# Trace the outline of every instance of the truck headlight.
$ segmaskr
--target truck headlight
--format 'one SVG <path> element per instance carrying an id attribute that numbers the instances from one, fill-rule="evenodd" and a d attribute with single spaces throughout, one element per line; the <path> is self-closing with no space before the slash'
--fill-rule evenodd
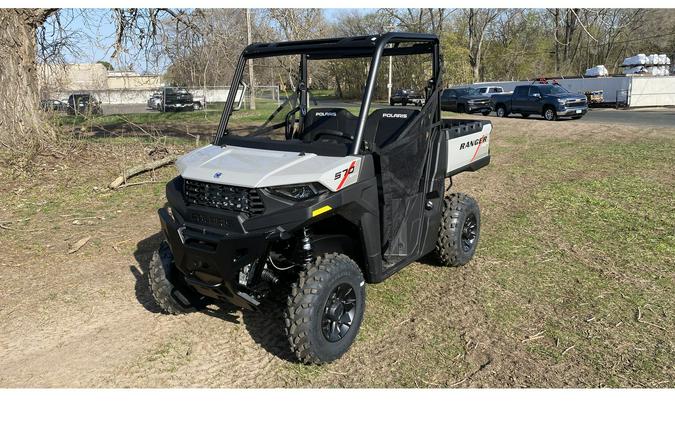
<path id="1" fill-rule="evenodd" d="M 558 103 L 562 105 L 565 105 L 566 104 L 566 100 L 564 99 L 557 99 Z"/>
<path id="2" fill-rule="evenodd" d="M 266 188 L 271 193 L 291 200 L 302 201 L 317 196 L 327 191 L 327 189 L 318 183 L 313 183 L 309 184 L 287 185 Z"/>

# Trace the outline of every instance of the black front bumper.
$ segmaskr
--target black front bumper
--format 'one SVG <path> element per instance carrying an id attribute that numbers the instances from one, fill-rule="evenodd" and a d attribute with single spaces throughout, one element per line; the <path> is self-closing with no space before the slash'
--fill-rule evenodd
<path id="1" fill-rule="evenodd" d="M 270 239 L 264 234 L 242 234 L 210 231 L 205 229 L 200 229 L 184 222 L 179 214 L 174 210 L 170 215 L 166 207 L 158 211 L 163 233 L 171 249 L 176 267 L 184 274 L 186 283 L 203 295 L 219 300 L 224 300 L 245 308 L 254 309 L 259 303 L 254 294 L 243 285 L 239 284 L 239 274 L 247 265 L 251 265 L 251 271 L 256 272 L 254 264 L 266 256 Z"/>

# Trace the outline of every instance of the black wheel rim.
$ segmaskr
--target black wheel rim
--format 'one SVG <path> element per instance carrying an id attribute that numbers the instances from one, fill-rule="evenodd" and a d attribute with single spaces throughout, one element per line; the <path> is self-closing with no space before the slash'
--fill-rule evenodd
<path id="1" fill-rule="evenodd" d="M 330 342 L 337 342 L 344 338 L 351 328 L 356 312 L 356 294 L 354 289 L 349 285 L 345 283 L 339 285 L 330 293 L 324 309 L 322 320 L 322 331 L 325 338 Z"/>
<path id="2" fill-rule="evenodd" d="M 471 214 L 466 219 L 463 226 L 461 236 L 461 242 L 463 250 L 467 252 L 471 250 L 475 244 L 477 236 L 477 223 L 475 215 Z"/>

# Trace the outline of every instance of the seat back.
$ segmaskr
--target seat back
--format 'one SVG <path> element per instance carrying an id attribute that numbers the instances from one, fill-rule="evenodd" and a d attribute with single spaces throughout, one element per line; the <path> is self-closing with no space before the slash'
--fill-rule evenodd
<path id="1" fill-rule="evenodd" d="M 406 129 L 408 125 L 420 112 L 420 110 L 404 108 L 384 108 L 373 111 L 367 118 L 363 137 L 371 142 L 373 150 L 376 151 L 391 143 Z"/>
<path id="2" fill-rule="evenodd" d="M 356 132 L 356 128 L 358 123 L 358 118 L 346 109 L 340 108 L 314 108 L 308 111 L 305 117 L 304 128 L 301 138 L 304 141 L 311 142 L 315 141 L 317 136 L 321 133 L 327 131 L 338 131 L 344 133 L 349 136 L 354 137 Z"/>

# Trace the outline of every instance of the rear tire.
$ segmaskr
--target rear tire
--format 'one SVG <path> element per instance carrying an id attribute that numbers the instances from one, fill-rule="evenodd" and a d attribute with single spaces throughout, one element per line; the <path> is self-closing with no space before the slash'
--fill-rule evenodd
<path id="1" fill-rule="evenodd" d="M 508 113 L 504 105 L 498 105 L 496 108 L 496 113 L 497 117 L 503 118 L 508 116 Z"/>
<path id="2" fill-rule="evenodd" d="M 468 195 L 461 193 L 455 193 L 448 196 L 444 199 L 442 218 L 435 249 L 437 257 L 442 265 L 455 267 L 464 265 L 469 262 L 475 253 L 480 234 L 480 211 L 477 201 Z"/>
<path id="3" fill-rule="evenodd" d="M 395 102 L 394 101 L 390 99 L 389 103 L 391 107 L 395 106 Z"/>
<path id="4" fill-rule="evenodd" d="M 297 282 L 293 284 L 291 292 L 287 300 L 287 307 L 284 318 L 286 333 L 291 349 L 300 361 L 307 364 L 321 364 L 336 360 L 349 349 L 358 333 L 365 307 L 365 282 L 359 266 L 346 255 L 333 253 L 319 256 L 309 268 L 301 273 Z"/>
<path id="5" fill-rule="evenodd" d="M 173 263 L 173 256 L 167 242 L 163 241 L 157 251 L 155 251 L 149 266 L 149 270 L 148 279 L 150 291 L 154 300 L 164 313 L 176 315 L 191 312 L 195 310 L 195 304 L 198 298 L 187 290 L 188 286 L 182 286 L 182 275 Z"/>

